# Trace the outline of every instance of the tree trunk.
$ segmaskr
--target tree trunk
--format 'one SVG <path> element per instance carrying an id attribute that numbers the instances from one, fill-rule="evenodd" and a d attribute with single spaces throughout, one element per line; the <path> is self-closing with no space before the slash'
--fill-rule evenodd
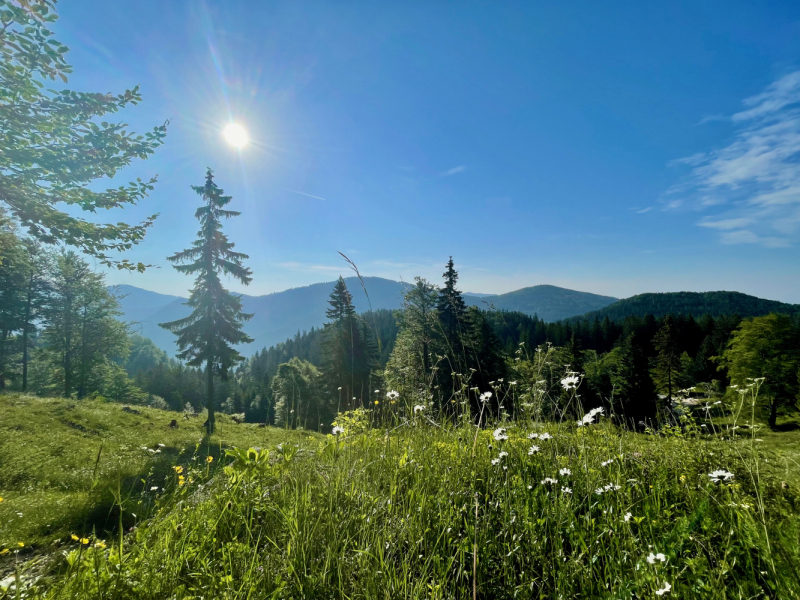
<path id="1" fill-rule="evenodd" d="M 206 424 L 207 435 L 210 435 L 214 433 L 215 427 L 214 396 L 214 390 L 213 373 L 212 362 L 209 358 L 207 362 L 207 404 L 208 418 Z"/>
<path id="2" fill-rule="evenodd" d="M 778 404 L 777 399 L 774 395 L 770 399 L 770 404 L 769 427 L 774 430 L 776 426 L 777 416 L 777 408 Z"/>
<path id="3" fill-rule="evenodd" d="M 23 353 L 22 360 L 22 392 L 27 392 L 28 370 L 28 350 L 29 342 L 28 342 L 30 323 L 30 316 L 32 304 L 33 286 L 33 269 L 31 271 L 26 299 L 26 303 L 22 334 Z"/>

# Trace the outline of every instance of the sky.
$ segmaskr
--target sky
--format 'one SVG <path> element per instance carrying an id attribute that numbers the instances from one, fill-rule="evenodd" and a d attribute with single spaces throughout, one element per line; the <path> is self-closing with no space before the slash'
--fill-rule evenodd
<path id="1" fill-rule="evenodd" d="M 729 290 L 800 304 L 800 5 L 797 1 L 743 2 L 458 2 L 430 1 L 360 2 L 141 0 L 135 2 L 61 1 L 55 37 L 70 47 L 70 89 L 114 93 L 140 84 L 144 102 L 116 116 L 140 132 L 170 120 L 166 142 L 149 160 L 137 162 L 106 185 L 158 174 L 155 190 L 138 206 L 100 216 L 110 221 L 136 221 L 160 212 L 148 236 L 128 257 L 158 266 L 141 275 L 109 271 L 108 281 L 184 296 L 193 282 L 173 270 L 165 257 L 190 245 L 199 227 L 193 214 L 201 199 L 189 187 L 202 184 L 207 166 L 242 215 L 225 223 L 225 232 L 249 258 L 254 280 L 247 289 L 231 281 L 229 288 L 255 296 L 349 275 L 341 251 L 357 264 L 362 274 L 408 281 L 419 275 L 437 283 L 451 254 L 465 292 L 500 293 L 544 283 L 623 298 L 643 292 Z M 221 131 L 231 121 L 246 127 L 251 143 L 239 150 L 225 143 Z"/>

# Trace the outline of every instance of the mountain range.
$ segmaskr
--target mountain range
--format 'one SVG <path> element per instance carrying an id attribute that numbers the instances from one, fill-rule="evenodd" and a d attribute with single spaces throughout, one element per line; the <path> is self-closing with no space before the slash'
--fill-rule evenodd
<path id="1" fill-rule="evenodd" d="M 328 297 L 335 282 L 325 282 L 260 296 L 242 295 L 243 310 L 254 315 L 245 325 L 245 331 L 254 339 L 253 343 L 240 347 L 243 355 L 250 355 L 261 349 L 283 341 L 295 334 L 324 324 Z M 555 321 L 601 309 L 617 301 L 616 298 L 561 288 L 549 285 L 538 285 L 499 295 L 483 294 L 463 294 L 467 305 L 535 314 L 546 321 Z M 189 312 L 185 298 L 153 292 L 129 285 L 114 286 L 123 312 L 122 319 L 133 323 L 132 330 L 150 339 L 159 347 L 172 355 L 176 352 L 173 334 L 161 328 L 158 324 L 187 316 Z M 345 279 L 357 311 L 361 312 L 371 309 L 397 309 L 401 307 L 404 294 L 410 284 L 376 277 L 363 277 L 364 285 L 369 295 L 368 299 L 357 276 Z"/>
<path id="2" fill-rule="evenodd" d="M 752 317 L 777 312 L 800 315 L 800 306 L 727 291 L 701 292 L 646 293 L 623 299 L 572 290 L 550 285 L 536 285 L 500 295 L 464 293 L 465 303 L 481 308 L 521 312 L 551 322 L 574 318 L 623 320 L 629 316 L 677 314 L 710 315 L 737 314 L 743 317 Z M 244 311 L 254 315 L 243 328 L 255 341 L 239 348 L 247 356 L 315 327 L 321 327 L 326 321 L 327 300 L 335 282 L 325 282 L 260 296 L 241 295 Z M 153 292 L 129 285 L 113 287 L 118 296 L 123 313 L 120 318 L 132 323 L 132 330 L 150 339 L 159 347 L 171 355 L 176 353 L 175 336 L 157 324 L 186 317 L 189 313 L 185 298 Z M 364 287 L 356 276 L 345 279 L 358 313 L 373 309 L 397 309 L 402 306 L 403 296 L 410 284 L 376 277 L 363 277 Z"/>

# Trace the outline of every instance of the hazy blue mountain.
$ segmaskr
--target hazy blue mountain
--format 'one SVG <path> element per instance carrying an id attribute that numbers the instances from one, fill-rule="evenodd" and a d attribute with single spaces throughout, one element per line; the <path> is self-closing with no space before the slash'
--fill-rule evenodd
<path id="1" fill-rule="evenodd" d="M 499 295 L 464 295 L 465 303 L 485 309 L 493 308 L 499 310 L 517 311 L 530 315 L 536 315 L 545 321 L 552 322 L 588 312 L 597 310 L 617 302 L 616 298 L 562 288 L 550 285 L 538 285 Z"/>
<path id="2" fill-rule="evenodd" d="M 600 309 L 575 318 L 604 319 L 607 315 L 611 321 L 621 321 L 630 316 L 641 316 L 652 314 L 658 317 L 668 314 L 692 315 L 696 317 L 706 314 L 717 316 L 728 314 L 737 314 L 742 317 L 760 316 L 772 313 L 800 314 L 800 305 L 788 304 L 777 301 L 764 299 L 737 292 L 721 291 L 712 292 L 692 292 L 646 293 L 621 300 Z"/>
<path id="3" fill-rule="evenodd" d="M 326 282 L 261 296 L 242 295 L 243 308 L 245 312 L 254 314 L 253 318 L 245 324 L 245 331 L 256 341 L 240 348 L 244 355 L 249 355 L 262 348 L 284 341 L 295 334 L 324 324 L 328 298 L 335 282 Z M 172 355 L 176 352 L 175 335 L 163 329 L 158 324 L 187 316 L 190 311 L 185 305 L 186 299 L 139 290 L 144 301 L 154 308 L 148 314 L 141 316 L 147 311 L 135 305 L 136 296 L 132 293 L 122 301 L 125 319 L 138 321 L 133 330 L 150 339 L 160 348 Z M 403 295 L 408 284 L 376 277 L 365 277 L 364 282 L 373 308 L 397 309 L 401 307 Z M 357 277 L 350 277 L 345 280 L 354 300 L 357 312 L 369 311 L 370 305 Z"/>
<path id="4" fill-rule="evenodd" d="M 133 286 L 129 285 L 117 285 L 110 288 L 119 299 L 120 304 L 125 316 L 125 320 L 130 321 L 139 321 L 147 318 L 155 312 L 173 302 L 180 299 L 178 296 L 157 293 Z"/>

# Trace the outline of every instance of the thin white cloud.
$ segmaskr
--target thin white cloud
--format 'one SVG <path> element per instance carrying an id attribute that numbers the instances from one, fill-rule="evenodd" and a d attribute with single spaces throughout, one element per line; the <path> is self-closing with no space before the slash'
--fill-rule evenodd
<path id="1" fill-rule="evenodd" d="M 303 272 L 342 272 L 346 270 L 343 266 L 336 266 L 316 265 L 311 263 L 291 262 L 284 262 L 275 264 L 275 266 L 288 270 Z"/>
<path id="2" fill-rule="evenodd" d="M 648 212 L 652 210 L 653 208 L 654 207 L 650 206 L 643 209 L 639 210 L 636 211 L 637 214 L 643 214 Z"/>
<path id="3" fill-rule="evenodd" d="M 465 171 L 467 167 L 464 165 L 461 165 L 454 167 L 445 171 L 440 174 L 443 177 L 447 177 L 461 173 Z"/>
<path id="4" fill-rule="evenodd" d="M 753 223 L 753 219 L 747 218 L 734 218 L 732 219 L 724 219 L 715 221 L 709 220 L 704 220 L 697 223 L 697 225 L 704 227 L 712 228 L 720 230 L 727 230 L 743 228 Z"/>
<path id="5" fill-rule="evenodd" d="M 326 199 L 325 198 L 299 191 L 287 188 L 287 191 L 312 198 L 321 200 L 326 201 Z"/>
<path id="6" fill-rule="evenodd" d="M 667 193 L 682 197 L 667 204 L 668 208 L 678 207 L 684 201 L 699 211 L 714 207 L 720 212 L 699 221 L 697 225 L 720 231 L 720 242 L 727 244 L 758 244 L 768 247 L 786 247 L 797 241 L 800 230 L 800 69 L 782 77 L 770 85 L 763 92 L 742 101 L 745 109 L 731 116 L 730 121 L 735 127 L 733 138 L 728 145 L 716 150 L 675 160 L 670 165 L 689 167 L 688 180 L 672 187 Z"/>

